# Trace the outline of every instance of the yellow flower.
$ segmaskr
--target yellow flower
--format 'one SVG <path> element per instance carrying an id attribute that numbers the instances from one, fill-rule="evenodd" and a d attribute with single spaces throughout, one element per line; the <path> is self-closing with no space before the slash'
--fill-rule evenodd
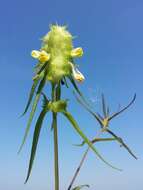
<path id="1" fill-rule="evenodd" d="M 103 127 L 107 127 L 109 123 L 109 118 L 107 117 L 108 118 L 104 118 L 102 122 Z"/>
<path id="2" fill-rule="evenodd" d="M 85 78 L 83 74 L 76 68 L 72 65 L 72 72 L 74 79 L 78 81 L 79 82 L 83 82 Z"/>
<path id="3" fill-rule="evenodd" d="M 31 56 L 36 59 L 38 59 L 40 54 L 40 51 L 34 50 L 31 52 Z"/>
<path id="4" fill-rule="evenodd" d="M 45 51 L 44 50 L 40 51 L 34 50 L 31 52 L 31 56 L 36 59 L 37 59 L 42 63 L 44 63 L 50 59 L 50 54 L 49 54 Z"/>
<path id="5" fill-rule="evenodd" d="M 42 50 L 40 53 L 39 58 L 38 58 L 41 63 L 44 63 L 50 59 L 50 53 L 49 55 L 46 51 Z"/>
<path id="6" fill-rule="evenodd" d="M 74 49 L 71 51 L 71 57 L 81 57 L 83 54 L 83 49 L 79 47 Z"/>

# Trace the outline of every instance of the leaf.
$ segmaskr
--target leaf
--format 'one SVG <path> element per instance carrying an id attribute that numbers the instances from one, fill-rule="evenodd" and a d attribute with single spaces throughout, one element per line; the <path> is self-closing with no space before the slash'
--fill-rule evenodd
<path id="1" fill-rule="evenodd" d="M 105 101 L 104 94 L 102 94 L 102 106 L 103 114 L 105 118 L 107 117 L 106 106 Z"/>
<path id="2" fill-rule="evenodd" d="M 45 109 L 43 109 L 40 114 L 38 120 L 37 120 L 34 133 L 33 138 L 31 153 L 29 165 L 27 176 L 25 182 L 26 184 L 30 176 L 34 160 L 36 152 L 38 142 L 41 129 L 44 118 L 47 112 L 46 113 Z"/>
<path id="3" fill-rule="evenodd" d="M 134 102 L 136 98 L 136 93 L 133 98 L 129 104 L 125 107 L 119 111 L 115 113 L 111 116 L 109 117 L 109 121 L 118 115 L 123 112 L 131 106 Z"/>
<path id="4" fill-rule="evenodd" d="M 83 103 L 81 99 L 74 93 L 75 96 L 78 102 L 90 113 L 94 116 L 101 126 L 102 126 L 102 121 L 100 117 L 102 117 L 92 111 L 87 105 Z"/>
<path id="5" fill-rule="evenodd" d="M 109 163 L 100 155 L 96 149 L 92 144 L 92 142 L 90 142 L 90 141 L 84 134 L 79 127 L 77 123 L 69 112 L 65 111 L 61 113 L 65 114 L 64 115 L 69 121 L 77 132 L 83 139 L 94 152 L 103 162 L 114 169 L 121 171 L 121 170 L 113 166 Z"/>
<path id="6" fill-rule="evenodd" d="M 110 111 L 109 105 L 107 108 L 107 117 L 109 117 Z"/>
<path id="7" fill-rule="evenodd" d="M 41 92 L 41 94 L 43 97 L 43 107 L 45 107 L 49 102 L 48 98 L 46 97 L 45 93 Z"/>
<path id="8" fill-rule="evenodd" d="M 37 75 L 40 75 L 43 70 L 44 72 L 44 70 L 46 67 L 48 63 L 49 62 L 45 62 L 38 72 L 37 71 Z"/>
<path id="9" fill-rule="evenodd" d="M 23 113 L 21 116 L 25 115 L 25 114 L 27 111 L 31 103 L 35 90 L 38 84 L 39 80 L 37 80 L 39 79 L 35 80 L 34 79 L 33 84 L 31 88 L 28 100 L 27 104 Z"/>
<path id="10" fill-rule="evenodd" d="M 19 154 L 21 150 L 22 150 L 23 146 L 25 143 L 28 133 L 30 129 L 31 124 L 33 119 L 34 114 L 36 110 L 38 102 L 40 98 L 41 93 L 46 81 L 46 74 L 45 74 L 39 85 L 38 90 L 35 97 L 32 108 L 28 121 L 27 125 L 23 139 L 22 143 L 18 152 Z"/>
<path id="11" fill-rule="evenodd" d="M 69 78 L 73 86 L 78 94 L 82 97 L 83 97 L 83 96 L 78 87 L 76 84 L 76 83 L 72 76 L 69 77 Z"/>
<path id="12" fill-rule="evenodd" d="M 118 142 L 122 144 L 121 145 L 131 154 L 129 155 L 132 155 L 136 160 L 137 158 L 131 150 L 124 142 L 122 139 L 122 138 L 119 137 L 110 130 L 108 129 L 105 130 L 114 137 L 115 137 Z"/>
<path id="13" fill-rule="evenodd" d="M 76 83 L 72 76 L 67 77 L 69 78 L 75 90 L 79 95 L 81 97 L 85 104 L 89 106 L 89 104 L 85 99 L 83 95 L 76 84 Z"/>
<path id="14" fill-rule="evenodd" d="M 66 78 L 67 77 L 63 77 L 63 81 L 67 88 L 69 88 Z"/>
<path id="15" fill-rule="evenodd" d="M 87 185 L 80 185 L 82 186 L 78 186 L 72 189 L 73 190 L 80 190 L 85 187 L 89 188 L 91 186 Z"/>

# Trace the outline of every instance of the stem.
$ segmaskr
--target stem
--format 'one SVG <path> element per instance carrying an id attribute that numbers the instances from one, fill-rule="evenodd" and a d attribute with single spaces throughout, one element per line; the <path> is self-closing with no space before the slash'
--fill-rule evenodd
<path id="1" fill-rule="evenodd" d="M 68 190 L 70 190 L 73 185 L 74 182 L 77 176 L 78 175 L 81 168 L 85 160 L 90 149 L 90 147 L 88 147 L 83 155 L 79 165 L 75 172 L 75 173 L 70 184 L 68 188 Z M 98 136 L 97 134 L 97 139 L 99 137 L 102 132 L 103 131 L 99 131 Z"/>
<path id="2" fill-rule="evenodd" d="M 68 189 L 69 190 L 70 190 L 79 172 L 83 164 L 84 160 L 85 160 L 88 153 L 90 149 L 90 147 L 88 147 L 84 154 L 83 155 L 83 156 L 77 169 L 76 170 L 76 171 L 69 186 Z"/>
<path id="3" fill-rule="evenodd" d="M 52 125 L 54 132 L 54 159 L 55 175 L 55 190 L 59 190 L 59 170 L 58 155 L 58 138 L 57 123 L 57 113 L 54 113 L 53 111 L 53 120 Z M 56 94 L 55 85 L 52 85 L 52 101 L 56 101 Z"/>

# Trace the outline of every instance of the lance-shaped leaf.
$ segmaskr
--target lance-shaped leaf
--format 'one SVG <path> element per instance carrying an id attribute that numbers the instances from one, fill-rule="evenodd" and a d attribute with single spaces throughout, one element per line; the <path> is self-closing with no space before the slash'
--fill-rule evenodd
<path id="1" fill-rule="evenodd" d="M 94 152 L 103 162 L 114 169 L 121 171 L 121 170 L 113 166 L 104 159 L 99 153 L 93 145 L 91 141 L 90 143 L 90 141 L 82 131 L 79 127 L 77 123 L 69 112 L 65 111 L 62 112 L 64 115 L 69 121 L 77 132 L 87 144 Z"/>
<path id="2" fill-rule="evenodd" d="M 104 117 L 107 117 L 107 113 L 105 101 L 104 94 L 102 94 L 102 108 Z"/>
<path id="3" fill-rule="evenodd" d="M 69 76 L 70 81 L 78 94 L 82 97 L 83 97 L 83 96 L 78 87 L 76 84 L 76 83 L 72 76 Z"/>
<path id="4" fill-rule="evenodd" d="M 109 121 L 112 120 L 112 119 L 120 114 L 130 107 L 134 102 L 136 98 L 136 93 L 133 98 L 129 104 L 125 107 L 119 111 L 115 113 L 111 116 L 109 117 Z"/>
<path id="5" fill-rule="evenodd" d="M 115 137 L 118 142 L 132 155 L 136 160 L 137 158 L 135 155 L 128 146 L 124 143 L 123 139 L 119 137 L 114 133 L 110 130 L 108 129 L 105 130 L 114 137 Z"/>
<path id="6" fill-rule="evenodd" d="M 38 72 L 37 71 L 37 75 L 40 75 L 43 70 L 44 72 L 44 70 L 46 67 L 48 63 L 49 62 L 45 62 Z"/>
<path id="7" fill-rule="evenodd" d="M 47 112 L 46 109 L 42 108 L 44 109 L 42 110 L 36 123 L 35 130 L 34 132 L 32 146 L 31 153 L 29 165 L 27 176 L 25 182 L 26 184 L 30 176 L 34 160 L 36 152 L 38 142 L 41 129 L 44 118 Z"/>
<path id="8" fill-rule="evenodd" d="M 33 84 L 30 91 L 28 101 L 24 111 L 22 115 L 22 116 L 25 115 L 25 114 L 27 111 L 31 103 L 32 99 L 34 95 L 34 93 L 39 81 L 39 79 L 35 79 L 33 82 Z"/>
<path id="9" fill-rule="evenodd" d="M 101 126 L 102 126 L 102 117 L 98 114 L 94 113 L 87 105 L 83 103 L 81 99 L 75 94 L 77 93 L 74 93 L 75 96 L 78 102 L 90 113 L 94 116 Z"/>
<path id="10" fill-rule="evenodd" d="M 28 133 L 30 129 L 31 124 L 33 119 L 34 114 L 36 110 L 38 102 L 40 98 L 40 96 L 46 81 L 46 72 L 45 74 L 39 85 L 38 90 L 35 97 L 32 108 L 32 110 L 29 117 L 27 125 L 23 139 L 22 143 L 18 152 L 19 154 L 20 152 L 21 151 L 23 146 L 25 143 Z"/>
<path id="11" fill-rule="evenodd" d="M 80 185 L 82 186 L 78 186 L 72 189 L 73 190 L 80 190 L 85 187 L 89 188 L 91 186 L 87 185 Z"/>
<path id="12" fill-rule="evenodd" d="M 63 79 L 63 82 L 67 88 L 69 88 L 66 78 L 67 77 L 63 77 L 62 81 Z"/>
<path id="13" fill-rule="evenodd" d="M 88 103 L 79 89 L 73 77 L 71 76 L 67 77 L 71 80 L 70 81 L 72 84 L 75 90 L 80 97 L 81 97 L 85 104 L 89 106 L 89 103 Z M 73 92 L 74 92 L 74 91 L 73 90 Z"/>

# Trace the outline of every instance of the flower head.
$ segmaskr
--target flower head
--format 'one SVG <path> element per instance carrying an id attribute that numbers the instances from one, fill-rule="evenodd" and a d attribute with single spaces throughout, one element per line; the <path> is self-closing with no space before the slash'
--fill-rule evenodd
<path id="1" fill-rule="evenodd" d="M 41 50 L 37 51 L 38 50 L 33 50 L 31 54 L 33 58 L 38 59 L 41 64 L 45 63 L 44 67 L 38 63 L 38 69 L 42 72 L 40 76 L 45 73 L 43 69 L 46 69 L 46 80 L 48 80 L 53 83 L 57 83 L 65 77 L 69 77 L 69 76 L 73 75 L 76 80 L 80 82 L 84 81 L 84 76 L 76 69 L 72 67 L 73 63 L 71 63 L 74 57 L 81 57 L 83 54 L 83 49 L 79 47 L 74 49 L 73 44 L 73 37 L 70 33 L 65 26 L 51 25 L 50 30 L 42 39 L 42 43 Z"/>

